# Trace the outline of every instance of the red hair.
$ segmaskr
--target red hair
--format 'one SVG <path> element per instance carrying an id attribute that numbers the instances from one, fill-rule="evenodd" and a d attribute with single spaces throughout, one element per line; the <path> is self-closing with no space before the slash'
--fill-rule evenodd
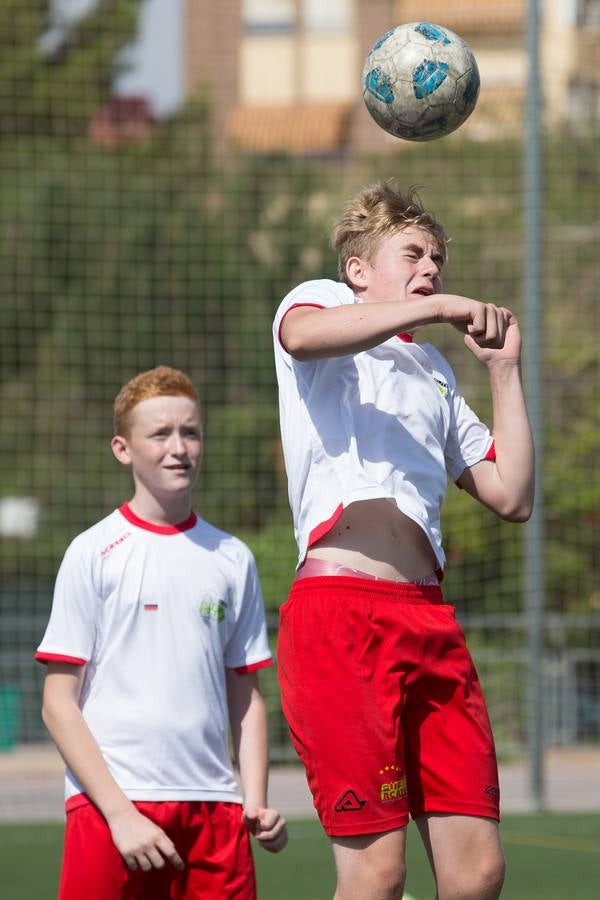
<path id="1" fill-rule="evenodd" d="M 125 435 L 128 431 L 130 415 L 133 409 L 142 401 L 159 396 L 184 396 L 190 398 L 200 407 L 198 393 L 190 378 L 179 370 L 165 366 L 159 366 L 153 369 L 140 373 L 128 381 L 120 390 L 114 401 L 114 424 L 115 434 Z"/>

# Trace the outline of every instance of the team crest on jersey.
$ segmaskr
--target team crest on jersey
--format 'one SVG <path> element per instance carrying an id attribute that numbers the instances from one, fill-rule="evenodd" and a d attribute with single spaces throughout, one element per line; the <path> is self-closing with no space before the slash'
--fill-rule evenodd
<path id="1" fill-rule="evenodd" d="M 381 801 L 386 802 L 402 799 L 407 796 L 407 786 L 406 777 L 402 770 L 399 766 L 393 764 L 385 766 L 378 774 L 386 779 L 380 784 L 380 795 Z"/>
<path id="2" fill-rule="evenodd" d="M 224 621 L 226 617 L 227 605 L 226 601 L 211 593 L 206 593 L 199 603 L 199 611 L 201 616 L 206 619 L 211 619 L 220 622 Z"/>
<path id="3" fill-rule="evenodd" d="M 437 375 L 433 375 L 433 379 L 438 389 L 444 398 L 448 398 L 449 387 L 447 382 Z"/>

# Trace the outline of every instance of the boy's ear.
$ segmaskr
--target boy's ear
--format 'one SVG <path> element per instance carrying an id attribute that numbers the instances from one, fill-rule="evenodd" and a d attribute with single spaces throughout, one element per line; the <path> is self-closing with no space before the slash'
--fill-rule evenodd
<path id="1" fill-rule="evenodd" d="M 127 440 L 124 436 L 116 435 L 111 439 L 111 448 L 114 456 L 119 462 L 125 465 L 131 464 L 131 460 Z"/>
<path id="2" fill-rule="evenodd" d="M 367 262 L 356 256 L 351 256 L 346 263 L 346 274 L 348 279 L 352 285 L 363 288 L 367 286 Z"/>

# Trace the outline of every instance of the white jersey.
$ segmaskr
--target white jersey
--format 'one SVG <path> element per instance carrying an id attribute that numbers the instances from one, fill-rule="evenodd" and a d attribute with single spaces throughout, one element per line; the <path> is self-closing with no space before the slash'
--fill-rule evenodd
<path id="1" fill-rule="evenodd" d="M 387 498 L 425 531 L 441 568 L 445 562 L 440 524 L 440 511 L 449 476 L 456 481 L 464 470 L 483 459 L 492 451 L 492 436 L 458 393 L 455 377 L 447 360 L 430 344 L 415 344 L 408 335 L 397 335 L 369 350 L 350 355 L 299 362 L 288 353 L 281 340 L 280 329 L 285 314 L 295 306 L 337 307 L 361 302 L 347 285 L 329 280 L 316 280 L 300 284 L 285 297 L 276 314 L 273 331 L 279 392 L 281 433 L 296 537 L 302 562 L 308 548 L 327 532 L 348 505 L 356 501 Z"/>
<path id="2" fill-rule="evenodd" d="M 178 526 L 156 526 L 139 519 L 126 504 L 77 537 L 68 548 L 58 573 L 49 625 L 36 654 L 38 660 L 86 664 L 80 699 L 82 714 L 94 736 L 111 773 L 126 796 L 133 800 L 220 800 L 240 802 L 228 747 L 228 714 L 225 677 L 225 667 L 244 673 L 271 663 L 260 587 L 252 553 L 240 540 L 217 529 L 194 515 Z M 66 775 L 66 799 L 74 798 L 84 790 L 70 771 Z"/>

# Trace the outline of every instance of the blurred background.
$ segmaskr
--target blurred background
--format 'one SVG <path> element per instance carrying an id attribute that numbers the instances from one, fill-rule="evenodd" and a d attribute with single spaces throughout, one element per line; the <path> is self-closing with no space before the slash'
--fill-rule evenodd
<path id="1" fill-rule="evenodd" d="M 48 740 L 39 715 L 42 669 L 32 658 L 47 622 L 56 570 L 70 539 L 130 497 L 130 483 L 110 454 L 112 400 L 123 383 L 138 371 L 164 363 L 187 371 L 200 388 L 204 411 L 207 455 L 194 503 L 201 516 L 245 539 L 257 557 L 274 641 L 277 607 L 286 597 L 296 559 L 280 446 L 271 333 L 272 316 L 283 295 L 302 279 L 337 276 L 327 234 L 346 196 L 378 178 L 422 186 L 422 198 L 446 226 L 451 238 L 446 290 L 509 306 L 526 322 L 524 285 L 530 265 L 524 199 L 525 100 L 531 80 L 525 39 L 527 0 L 184 0 L 0 0 L 0 407 L 0 769 L 7 817 L 32 816 L 40 799 Z M 443 523 L 448 560 L 445 590 L 467 632 L 486 694 L 502 762 L 528 759 L 534 722 L 547 752 L 600 750 L 600 318 L 598 303 L 600 215 L 600 0 L 540 0 L 541 195 L 541 314 L 536 336 L 541 364 L 543 603 L 537 658 L 533 661 L 525 563 L 528 528 L 502 523 L 450 485 Z M 372 122 L 362 103 L 360 75 L 367 51 L 383 32 L 398 23 L 426 19 L 461 33 L 475 51 L 481 74 L 481 100 L 460 130 L 445 139 L 417 145 L 390 138 Z M 437 327 L 429 336 L 449 356 L 470 405 L 489 421 L 487 380 L 454 331 Z M 263 677 L 271 711 L 272 759 L 277 763 L 293 762 L 273 674 Z M 541 679 L 537 701 L 528 689 L 532 664 Z"/>

